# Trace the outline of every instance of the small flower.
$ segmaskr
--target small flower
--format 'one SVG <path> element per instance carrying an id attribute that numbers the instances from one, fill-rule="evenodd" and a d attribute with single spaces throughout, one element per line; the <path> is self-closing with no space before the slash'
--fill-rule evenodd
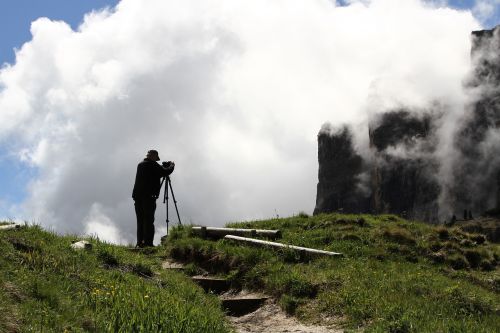
<path id="1" fill-rule="evenodd" d="M 144 298 L 149 298 L 149 295 L 145 295 Z"/>

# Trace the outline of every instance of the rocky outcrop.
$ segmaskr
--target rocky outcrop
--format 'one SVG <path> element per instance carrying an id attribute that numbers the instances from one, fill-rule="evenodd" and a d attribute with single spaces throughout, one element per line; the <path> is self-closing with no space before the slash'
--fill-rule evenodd
<path id="1" fill-rule="evenodd" d="M 464 88 L 468 92 L 471 101 L 467 107 L 468 111 L 457 123 L 452 152 L 445 156 L 435 152 L 439 143 L 436 130 L 442 110 L 412 110 L 403 108 L 398 110 L 380 110 L 379 116 L 373 118 L 367 130 L 370 144 L 368 154 L 355 151 L 352 134 L 346 126 L 336 130 L 324 127 L 318 136 L 319 180 L 314 214 L 341 210 L 351 213 L 369 212 L 376 213 L 395 213 L 409 218 L 432 222 L 437 222 L 466 211 L 466 219 L 493 208 L 500 210 L 500 155 L 498 151 L 500 144 L 500 26 L 492 30 L 477 31 L 472 33 L 472 52 L 473 70 Z M 449 168 L 440 169 L 445 162 L 438 158 L 446 158 Z"/>
<path id="2" fill-rule="evenodd" d="M 497 179 L 497 199 L 496 210 L 499 211 L 500 211 L 500 172 L 498 172 Z"/>
<path id="3" fill-rule="evenodd" d="M 434 176 L 438 166 L 432 155 L 434 151 L 433 138 L 431 130 L 431 118 L 427 113 L 422 116 L 403 110 L 399 110 L 382 114 L 369 129 L 370 147 L 373 152 L 373 157 L 371 184 L 371 211 L 375 213 L 394 213 L 408 218 L 431 221 L 438 221 L 438 209 L 437 202 L 439 194 L 439 186 Z"/>
<path id="4" fill-rule="evenodd" d="M 371 159 L 364 159 L 354 149 L 352 132 L 345 126 L 338 129 L 324 127 L 318 136 L 319 179 L 315 210 L 314 214 L 337 211 L 352 213 L 370 212 L 375 213 L 395 213 L 409 218 L 432 221 L 437 220 L 438 209 L 437 200 L 439 193 L 439 186 L 433 176 L 438 165 L 431 160 L 433 150 L 431 128 L 431 119 L 429 115 L 417 116 L 404 109 L 381 114 L 372 121 L 369 132 Z"/>
<path id="5" fill-rule="evenodd" d="M 500 118 L 500 26 L 495 29 L 472 32 L 472 50 L 471 54 L 474 67 L 473 72 L 467 83 L 467 88 L 472 97 L 466 117 L 455 138 L 455 145 L 459 154 L 453 173 L 455 181 L 451 190 L 453 194 L 451 205 L 453 207 L 472 210 L 476 214 L 495 207 L 497 203 L 498 184 L 496 179 L 500 169 L 500 157 L 498 153 L 500 129 L 498 125 Z"/>
<path id="6" fill-rule="evenodd" d="M 348 127 L 342 127 L 338 129 L 333 129 L 330 125 L 325 125 L 320 132 L 318 137 L 319 182 L 317 188 L 316 206 L 313 214 L 328 212 L 341 211 L 349 213 L 368 211 L 369 205 L 369 197 L 362 187 L 360 178 L 363 173 L 363 158 L 354 150 L 352 134 Z"/>

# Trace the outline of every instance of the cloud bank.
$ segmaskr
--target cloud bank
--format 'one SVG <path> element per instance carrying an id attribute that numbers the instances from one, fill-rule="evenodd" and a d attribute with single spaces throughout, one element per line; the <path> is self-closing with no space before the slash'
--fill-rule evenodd
<path id="1" fill-rule="evenodd" d="M 311 212 L 314 207 L 317 178 L 317 134 L 323 123 L 365 123 L 371 110 L 403 104 L 421 108 L 436 100 L 446 100 L 458 114 L 463 103 L 462 81 L 470 66 L 470 32 L 480 27 L 470 13 L 437 6 L 417 0 L 388 0 L 356 1 L 341 7 L 328 0 L 209 0 L 201 2 L 192 0 L 147 1 L 123 0 L 114 8 L 88 14 L 75 32 L 66 23 L 40 18 L 31 27 L 33 38 L 16 52 L 16 64 L 4 66 L 0 72 L 0 144 L 8 146 L 18 159 L 38 170 L 29 186 L 27 199 L 11 211 L 18 217 L 32 220 L 61 232 L 93 233 L 113 242 L 133 242 L 135 233 L 135 218 L 131 196 L 136 166 L 148 149 L 158 149 L 162 159 L 177 162 L 172 181 L 183 223 L 222 225 L 228 221 L 290 215 L 302 211 Z M 164 225 L 164 207 L 158 202 L 156 226 Z"/>

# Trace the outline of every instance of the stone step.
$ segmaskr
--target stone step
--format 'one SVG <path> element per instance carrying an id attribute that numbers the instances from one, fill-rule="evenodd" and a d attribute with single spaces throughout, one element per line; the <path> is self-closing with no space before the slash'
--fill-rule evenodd
<path id="1" fill-rule="evenodd" d="M 221 301 L 223 308 L 229 316 L 239 317 L 255 311 L 262 306 L 269 297 L 261 296 L 243 296 L 239 297 L 222 298 Z"/>
<path id="2" fill-rule="evenodd" d="M 230 286 L 230 285 L 229 281 L 223 278 L 210 277 L 202 276 L 194 276 L 193 275 L 192 280 L 202 287 L 205 291 L 206 292 L 210 292 L 214 293 L 219 294 L 223 293 L 229 290 Z"/>

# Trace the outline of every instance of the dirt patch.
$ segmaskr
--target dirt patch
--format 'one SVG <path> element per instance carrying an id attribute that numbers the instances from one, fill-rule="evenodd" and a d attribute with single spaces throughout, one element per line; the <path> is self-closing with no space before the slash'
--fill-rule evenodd
<path id="1" fill-rule="evenodd" d="M 255 311 L 246 315 L 239 317 L 227 317 L 238 333 L 321 333 L 339 333 L 344 331 L 338 328 L 312 325 L 306 325 L 299 322 L 296 318 L 289 316 L 279 308 L 280 307 L 271 300 L 268 300 L 264 305 Z"/>

